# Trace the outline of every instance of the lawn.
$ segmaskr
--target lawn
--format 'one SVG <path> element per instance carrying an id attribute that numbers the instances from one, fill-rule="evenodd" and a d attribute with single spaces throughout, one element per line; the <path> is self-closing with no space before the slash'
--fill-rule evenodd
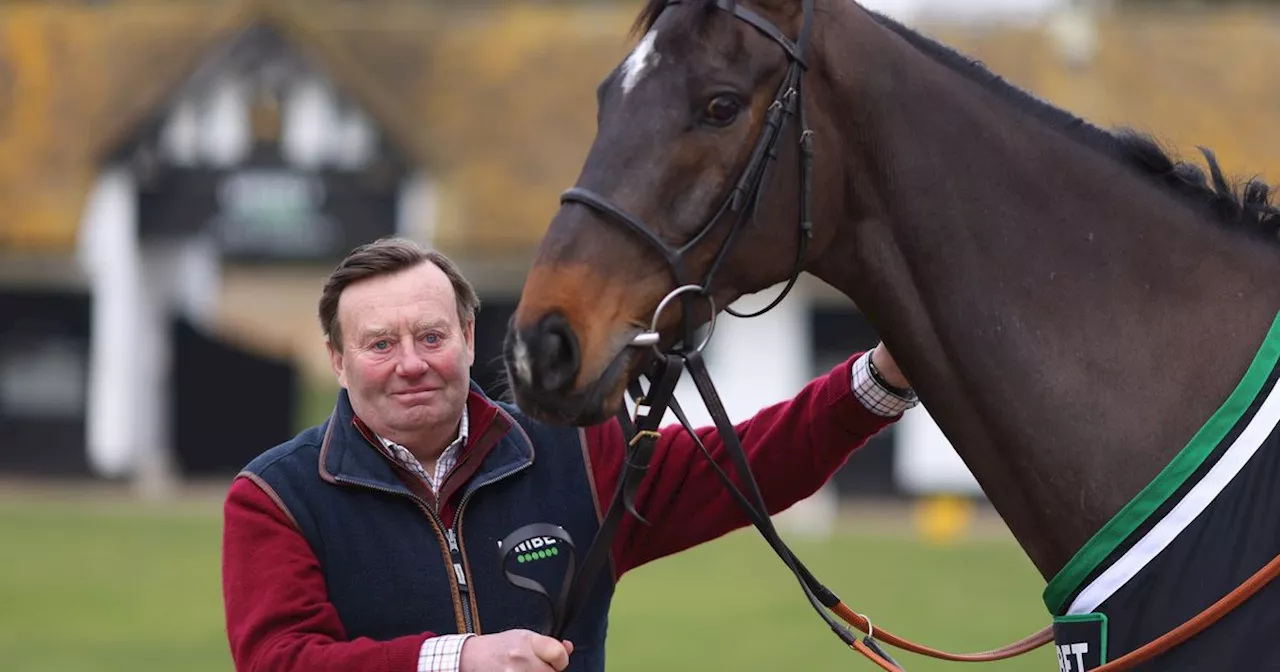
<path id="1" fill-rule="evenodd" d="M 0 500 L 0 657 L 7 672 L 230 671 L 222 628 L 218 562 L 220 522 L 215 501 L 152 508 L 117 501 L 20 504 Z M 611 621 L 610 670 L 874 670 L 860 655 L 845 649 L 807 605 L 794 580 L 752 529 L 634 571 L 620 584 Z M 796 550 L 814 572 L 856 609 L 897 633 L 940 647 L 972 651 L 1001 645 L 1044 626 L 1048 617 L 1038 598 L 1042 582 L 1007 535 L 990 535 L 933 547 L 900 530 L 848 525 L 828 542 L 795 541 Z M 979 665 L 938 662 L 903 653 L 897 657 L 909 670 L 1056 670 L 1049 646 L 1020 661 Z"/>

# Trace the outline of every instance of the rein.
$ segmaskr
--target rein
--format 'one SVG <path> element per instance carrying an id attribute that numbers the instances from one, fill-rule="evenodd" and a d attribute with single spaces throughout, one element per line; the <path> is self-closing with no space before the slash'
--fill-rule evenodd
<path id="1" fill-rule="evenodd" d="M 793 573 L 810 604 L 842 642 L 888 672 L 904 672 L 900 665 L 882 648 L 880 642 L 923 656 L 959 662 L 987 662 L 1017 657 L 1054 641 L 1052 625 L 1001 648 L 960 655 L 921 645 L 874 626 L 866 616 L 853 610 L 809 571 L 777 533 L 740 441 L 714 386 L 701 353 L 714 331 L 716 310 L 708 288 L 746 222 L 754 220 L 766 172 L 777 156 L 776 146 L 783 130 L 793 118 L 799 123 L 799 242 L 793 272 L 781 294 L 763 309 L 745 316 L 725 307 L 724 311 L 739 317 L 757 317 L 779 304 L 797 282 L 813 231 L 811 215 L 813 136 L 804 111 L 802 82 L 814 18 L 814 0 L 802 0 L 804 22 L 794 43 L 773 23 L 733 0 L 715 0 L 715 6 L 741 19 L 775 41 L 785 51 L 790 63 L 766 116 L 760 137 L 739 179 L 714 216 L 688 241 L 676 249 L 664 242 L 646 224 L 590 190 L 575 186 L 562 193 L 561 204 L 575 202 L 589 207 L 639 236 L 664 258 L 678 286 L 659 303 L 648 330 L 635 336 L 629 346 L 652 348 L 654 353 L 647 394 L 636 379 L 627 386 L 636 406 L 634 417 L 628 415 L 625 404 L 616 417 L 628 442 L 626 462 L 609 507 L 580 566 L 573 563 L 573 541 L 561 527 L 540 522 L 520 528 L 499 543 L 507 578 L 514 585 L 543 595 L 550 607 L 544 634 L 561 639 L 607 561 L 616 531 L 625 512 L 648 524 L 635 508 L 634 498 L 648 468 L 666 409 L 671 409 L 765 541 Z M 1187 622 L 1130 653 L 1094 669 L 1098 672 L 1127 670 L 1186 641 L 1235 608 L 1280 574 L 1280 555 L 1245 582 Z M 554 600 L 538 582 L 506 570 L 511 554 L 527 550 L 532 539 L 569 547 L 570 560 L 560 594 Z M 673 395 L 683 370 L 688 370 L 709 412 L 746 494 L 710 455 Z M 727 212 L 739 214 L 701 283 L 693 283 L 683 262 L 686 254 L 707 237 Z M 665 352 L 658 349 L 661 338 L 658 325 L 665 308 L 678 297 L 681 301 L 685 334 L 679 346 Z M 710 330 L 698 343 L 691 309 L 697 295 L 710 302 Z M 846 625 L 865 633 L 861 640 Z"/>

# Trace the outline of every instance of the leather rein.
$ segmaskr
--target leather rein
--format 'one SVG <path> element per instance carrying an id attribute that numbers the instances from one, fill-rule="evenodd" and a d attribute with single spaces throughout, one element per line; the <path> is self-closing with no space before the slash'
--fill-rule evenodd
<path id="1" fill-rule="evenodd" d="M 628 388 L 637 409 L 632 417 L 624 404 L 617 417 L 628 442 L 626 463 L 611 503 L 581 565 L 568 569 L 561 593 L 553 600 L 536 581 L 507 572 L 514 585 L 541 593 L 552 606 L 545 633 L 560 638 L 591 591 L 592 584 L 607 561 L 617 527 L 625 511 L 646 523 L 634 506 L 634 497 L 646 473 L 665 411 L 670 408 L 767 543 L 794 574 L 810 604 L 842 642 L 888 672 L 904 672 L 879 642 L 924 656 L 959 662 L 983 662 L 1014 658 L 1054 641 L 1052 625 L 1002 648 L 962 655 L 924 646 L 877 627 L 819 582 L 778 535 L 736 432 L 712 382 L 701 352 L 714 330 L 716 310 L 709 291 L 713 278 L 747 221 L 753 220 L 767 169 L 777 157 L 776 146 L 784 128 L 793 118 L 799 125 L 799 243 L 793 273 L 781 294 L 766 307 L 747 316 L 723 309 L 738 317 L 753 317 L 771 310 L 789 293 L 799 277 L 813 227 L 811 218 L 813 134 L 806 121 L 802 84 L 814 18 L 814 0 L 802 0 L 804 22 L 794 42 L 773 23 L 733 0 L 715 0 L 715 6 L 744 21 L 776 42 L 785 51 L 790 63 L 765 118 L 761 135 L 740 178 L 715 215 L 692 239 L 678 248 L 671 247 L 641 221 L 593 192 L 576 186 L 562 193 L 561 203 L 581 203 L 639 236 L 664 257 L 678 286 L 658 305 L 648 331 L 636 335 L 630 345 L 654 349 L 647 394 L 634 379 Z M 1093 672 L 1114 672 L 1128 669 L 1182 643 L 1230 612 L 1280 573 L 1279 556 L 1241 585 L 1192 619 L 1138 649 L 1097 668 Z M 706 449 L 673 395 L 677 382 L 686 367 L 704 401 L 739 479 L 745 484 L 745 494 Z M 738 216 L 701 283 L 693 282 L 683 263 L 685 254 L 703 240 L 728 212 Z M 659 351 L 659 320 L 667 306 L 678 297 L 682 303 L 684 338 L 677 347 Z M 500 545 L 505 553 L 537 534 L 572 548 L 572 541 L 561 527 L 537 523 L 513 532 Z M 710 330 L 698 343 L 691 303 L 699 297 L 711 303 Z M 860 640 L 846 625 L 865 633 Z"/>

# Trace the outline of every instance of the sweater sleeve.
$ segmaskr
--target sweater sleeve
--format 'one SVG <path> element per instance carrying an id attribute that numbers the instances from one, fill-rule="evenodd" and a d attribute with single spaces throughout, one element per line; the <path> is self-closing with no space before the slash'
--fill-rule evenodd
<path id="1" fill-rule="evenodd" d="M 766 407 L 735 427 L 770 514 L 776 514 L 815 492 L 833 476 L 855 450 L 902 415 L 877 416 L 852 393 L 851 366 L 859 359 L 857 354 L 804 387 L 793 399 Z M 636 495 L 637 509 L 651 524 L 646 525 L 627 515 L 622 519 L 614 542 L 615 576 L 645 563 L 715 539 L 750 522 L 686 430 L 677 423 L 662 428 L 647 474 Z M 621 473 L 626 447 L 620 426 L 613 420 L 587 430 L 593 473 L 602 508 L 607 507 Z M 714 461 L 746 492 L 715 426 L 695 428 Z"/>
<path id="2" fill-rule="evenodd" d="M 234 480 L 224 504 L 222 575 L 227 634 L 235 669 L 239 672 L 333 672 L 356 669 L 371 672 L 415 672 L 419 666 L 419 653 L 430 633 L 401 637 L 386 642 L 362 638 L 348 640 L 334 606 L 328 601 L 325 582 L 319 563 L 287 513 L 253 480 L 242 477 Z"/>

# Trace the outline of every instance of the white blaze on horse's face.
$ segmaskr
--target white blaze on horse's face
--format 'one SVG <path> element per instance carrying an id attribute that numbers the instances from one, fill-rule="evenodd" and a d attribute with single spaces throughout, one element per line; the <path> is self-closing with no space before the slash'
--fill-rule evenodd
<path id="1" fill-rule="evenodd" d="M 658 30 L 650 30 L 644 37 L 625 61 L 622 68 L 623 72 L 622 88 L 624 95 L 630 92 L 643 76 L 646 70 L 656 65 L 660 61 L 660 56 L 653 47 Z"/>

